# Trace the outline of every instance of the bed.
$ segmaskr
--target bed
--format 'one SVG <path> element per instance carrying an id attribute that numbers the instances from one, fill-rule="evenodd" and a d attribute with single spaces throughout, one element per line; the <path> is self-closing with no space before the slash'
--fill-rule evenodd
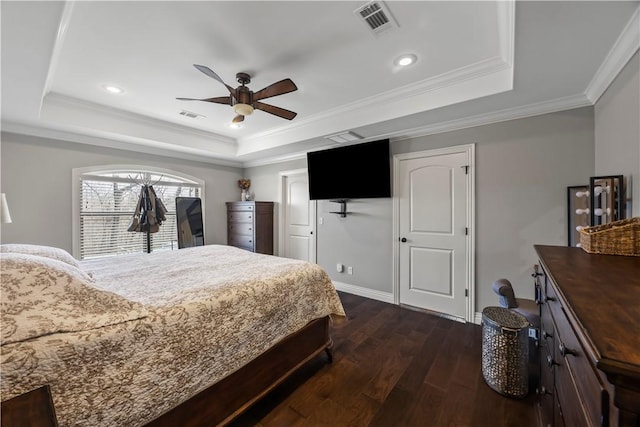
<path id="1" fill-rule="evenodd" d="M 325 271 L 315 264 L 255 253 L 224 245 L 209 245 L 172 251 L 79 261 L 59 249 L 29 245 L 2 245 L 2 331 L 0 389 L 4 417 L 5 403 L 43 386 L 48 387 L 59 426 L 103 426 L 224 425 L 307 361 L 325 350 L 330 357 L 330 323 L 344 321 L 345 314 L 337 293 Z"/>

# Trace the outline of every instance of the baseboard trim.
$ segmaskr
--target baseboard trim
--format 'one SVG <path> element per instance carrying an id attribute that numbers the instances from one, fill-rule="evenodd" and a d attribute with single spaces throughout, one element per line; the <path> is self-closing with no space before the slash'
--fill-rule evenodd
<path id="1" fill-rule="evenodd" d="M 334 281 L 333 282 L 334 286 L 337 290 L 356 295 L 380 301 L 389 303 L 394 304 L 394 297 L 393 293 L 385 292 L 371 289 L 360 286 Z"/>
<path id="2" fill-rule="evenodd" d="M 482 313 L 480 312 L 475 312 L 474 323 L 480 325 L 482 320 Z"/>

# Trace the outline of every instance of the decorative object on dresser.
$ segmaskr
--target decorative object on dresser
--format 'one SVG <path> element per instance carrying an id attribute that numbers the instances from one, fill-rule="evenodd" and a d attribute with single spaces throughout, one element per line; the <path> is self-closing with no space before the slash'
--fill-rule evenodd
<path id="1" fill-rule="evenodd" d="M 273 255 L 273 218 L 274 202 L 244 201 L 246 202 L 227 202 L 227 244 L 254 252 Z"/>
<path id="2" fill-rule="evenodd" d="M 541 416 L 544 426 L 640 426 L 640 304 L 640 258 L 609 255 L 590 254 L 579 248 L 535 245 L 540 267 L 536 276 L 536 285 L 541 313 L 540 363 L 541 383 L 538 389 Z"/>
<path id="3" fill-rule="evenodd" d="M 607 224 L 583 228 L 580 232 L 581 247 L 588 253 L 594 253 L 614 255 L 640 256 L 640 217 L 627 219 L 613 222 Z"/>
<path id="4" fill-rule="evenodd" d="M 238 181 L 238 185 L 241 189 L 241 192 L 240 201 L 248 201 L 249 199 L 248 194 L 249 196 L 249 191 L 248 191 L 251 185 L 251 183 L 250 179 L 243 178 L 239 180 Z"/>

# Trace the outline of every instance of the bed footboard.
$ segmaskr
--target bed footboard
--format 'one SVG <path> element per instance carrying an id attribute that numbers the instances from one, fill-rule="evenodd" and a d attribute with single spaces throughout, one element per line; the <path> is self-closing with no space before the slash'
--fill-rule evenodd
<path id="1" fill-rule="evenodd" d="M 184 427 L 209 426 L 222 426 L 227 424 L 278 385 L 305 363 L 325 350 L 331 362 L 332 342 L 329 335 L 329 318 L 325 317 L 311 322 L 300 331 L 286 338 L 245 366 L 149 423 L 146 427 L 173 427 L 177 425 Z"/>
<path id="2" fill-rule="evenodd" d="M 2 402 L 1 407 L 1 425 L 5 427 L 19 426 L 42 427 L 58 427 L 49 386 L 43 386 L 36 389 Z"/>

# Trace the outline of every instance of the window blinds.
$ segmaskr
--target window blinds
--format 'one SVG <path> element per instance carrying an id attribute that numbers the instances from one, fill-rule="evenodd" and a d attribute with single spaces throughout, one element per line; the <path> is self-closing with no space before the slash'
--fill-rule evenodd
<path id="1" fill-rule="evenodd" d="M 80 259 L 85 259 L 134 253 L 147 252 L 147 233 L 131 232 L 127 231 L 139 197 L 141 186 L 136 179 L 130 178 L 141 172 L 121 172 L 117 174 L 93 175 L 85 175 L 81 176 L 80 195 Z M 175 197 L 201 197 L 201 187 L 191 182 L 183 181 L 176 177 L 163 177 L 147 174 L 145 179 L 152 183 L 157 196 L 161 198 L 168 210 L 166 215 L 167 219 L 160 227 L 159 232 L 150 234 L 150 251 L 178 249 L 175 203 Z"/>

